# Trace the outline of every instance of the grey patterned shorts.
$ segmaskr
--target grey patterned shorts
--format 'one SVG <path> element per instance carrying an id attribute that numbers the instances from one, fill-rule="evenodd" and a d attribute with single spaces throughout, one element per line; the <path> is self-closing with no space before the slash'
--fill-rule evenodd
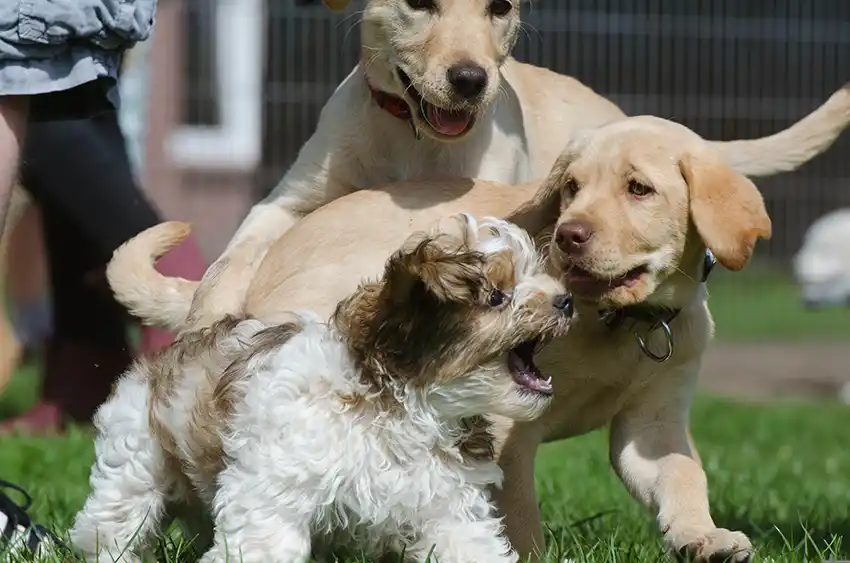
<path id="1" fill-rule="evenodd" d="M 123 51 L 148 37 L 153 26 L 157 0 L 0 0 L 0 95 L 31 95 L 31 114 L 33 119 L 81 117 L 103 110 L 116 109 L 118 105 L 117 76 Z"/>

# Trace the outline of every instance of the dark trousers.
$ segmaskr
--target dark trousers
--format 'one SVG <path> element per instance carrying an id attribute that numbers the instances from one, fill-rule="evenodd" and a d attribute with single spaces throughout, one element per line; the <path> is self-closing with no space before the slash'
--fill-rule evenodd
<path id="1" fill-rule="evenodd" d="M 131 361 L 126 332 L 128 316 L 125 311 L 111 296 L 102 273 L 114 250 L 128 239 L 159 222 L 159 216 L 138 187 L 133 176 L 123 135 L 114 112 L 106 112 L 86 119 L 32 122 L 29 127 L 21 167 L 22 185 L 33 195 L 42 210 L 54 312 L 54 334 L 47 348 L 43 398 L 57 404 L 75 420 L 87 420 L 109 393 L 113 382 Z"/>

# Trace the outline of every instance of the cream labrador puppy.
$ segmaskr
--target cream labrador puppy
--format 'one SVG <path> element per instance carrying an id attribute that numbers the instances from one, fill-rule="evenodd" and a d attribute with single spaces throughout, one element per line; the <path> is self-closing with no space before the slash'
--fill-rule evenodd
<path id="1" fill-rule="evenodd" d="M 688 553 L 703 561 L 726 557 L 742 562 L 752 555 L 752 546 L 744 534 L 716 527 L 709 512 L 706 477 L 687 439 L 688 413 L 701 359 L 714 331 L 704 283 L 711 265 L 706 248 L 727 268 L 738 271 L 747 264 L 757 238 L 768 238 L 772 229 L 761 196 L 751 181 L 732 169 L 716 148 L 685 127 L 659 118 L 642 116 L 625 119 L 588 131 L 572 141 L 544 182 L 509 186 L 474 180 L 402 183 L 349 195 L 314 211 L 275 243 L 249 289 L 243 312 L 273 321 L 292 308 L 304 308 L 329 317 L 337 301 L 355 289 L 362 278 L 379 276 L 384 261 L 409 233 L 459 211 L 506 217 L 538 235 L 554 225 L 549 264 L 576 295 L 577 318 L 569 335 L 540 352 L 537 364 L 554 377 L 555 397 L 551 408 L 538 422 L 516 423 L 497 418 L 499 460 L 506 477 L 504 488 L 495 495 L 504 512 L 509 538 L 521 555 L 541 552 L 543 539 L 533 478 L 534 457 L 539 444 L 610 426 L 612 466 L 632 494 L 655 514 L 668 549 Z M 183 290 L 155 272 L 149 260 L 186 235 L 183 224 L 167 223 L 141 234 L 116 253 L 107 273 L 120 301 L 146 301 L 148 311 L 168 304 L 167 292 Z M 195 303 L 204 310 L 210 296 L 201 289 Z"/>
<path id="2" fill-rule="evenodd" d="M 625 116 L 617 106 L 574 79 L 510 58 L 520 27 L 520 0 L 366 0 L 361 20 L 361 63 L 344 79 L 323 108 L 315 131 L 300 151 L 296 160 L 268 197 L 253 208 L 215 265 L 221 276 L 217 289 L 224 300 L 237 287 L 247 287 L 268 247 L 301 218 L 326 203 L 357 190 L 407 179 L 423 180 L 468 177 L 513 184 L 544 177 L 571 136 L 579 130 L 620 119 Z M 756 175 L 793 169 L 827 147 L 850 120 L 850 96 L 840 95 L 787 133 L 756 142 L 739 141 L 717 147 L 741 174 Z M 345 8 L 347 0 L 324 0 L 333 9 Z M 188 311 L 183 309 L 179 322 L 185 321 Z"/>

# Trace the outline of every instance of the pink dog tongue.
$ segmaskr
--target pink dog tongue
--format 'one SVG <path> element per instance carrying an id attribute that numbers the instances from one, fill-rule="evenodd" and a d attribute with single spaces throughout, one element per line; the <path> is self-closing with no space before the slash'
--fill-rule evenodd
<path id="1" fill-rule="evenodd" d="M 455 136 L 461 134 L 467 127 L 471 120 L 471 114 L 463 111 L 452 111 L 440 109 L 431 104 L 427 104 L 427 114 L 428 120 L 434 130 L 443 135 L 450 136 Z"/>

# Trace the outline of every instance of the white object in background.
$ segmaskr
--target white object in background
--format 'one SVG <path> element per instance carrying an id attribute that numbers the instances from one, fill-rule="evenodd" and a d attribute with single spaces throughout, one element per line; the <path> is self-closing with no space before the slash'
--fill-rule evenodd
<path id="1" fill-rule="evenodd" d="M 121 104 L 118 115 L 119 123 L 127 143 L 127 148 L 134 174 L 139 182 L 142 178 L 144 169 L 148 99 L 148 56 L 153 35 L 147 41 L 136 44 L 133 49 L 126 54 L 119 84 L 119 90 L 121 98 Z"/>
<path id="2" fill-rule="evenodd" d="M 264 0 L 216 0 L 215 35 L 216 98 L 219 105 L 220 126 L 182 126 L 174 130 L 166 141 L 166 152 L 177 166 L 227 171 L 238 170 L 251 171 L 259 164 L 261 155 L 262 79 L 264 40 Z"/>
<path id="3" fill-rule="evenodd" d="M 811 225 L 804 236 L 803 245 L 793 259 L 794 274 L 801 287 L 806 304 L 811 307 L 850 306 L 850 209 L 841 209 L 823 215 Z"/>
<path id="4" fill-rule="evenodd" d="M 850 405 L 850 382 L 843 385 L 839 391 L 839 400 L 844 404 Z"/>

